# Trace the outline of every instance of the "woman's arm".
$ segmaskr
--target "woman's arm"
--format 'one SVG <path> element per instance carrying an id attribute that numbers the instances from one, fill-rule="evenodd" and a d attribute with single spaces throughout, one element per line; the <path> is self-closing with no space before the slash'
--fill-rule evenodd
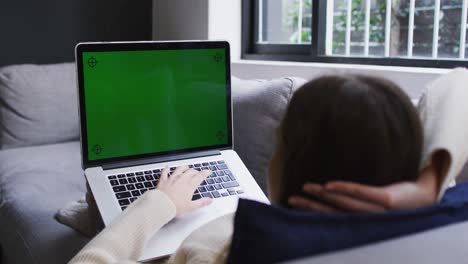
<path id="1" fill-rule="evenodd" d="M 199 185 L 212 172 L 208 171 L 203 171 L 199 172 L 187 167 L 179 167 L 174 172 L 171 177 L 168 177 L 169 168 L 165 168 L 162 173 L 160 181 L 158 185 L 157 190 L 149 191 L 142 196 L 130 206 L 117 218 L 82 249 L 69 263 L 136 263 L 147 241 L 163 226 L 176 216 L 186 213 L 209 204 L 211 199 L 201 199 L 191 202 L 192 194 Z"/>
<path id="2" fill-rule="evenodd" d="M 156 190 L 149 191 L 131 205 L 117 218 L 84 247 L 69 263 L 118 263 L 125 260 L 136 262 L 141 254 L 145 244 L 154 232 L 155 232 L 176 216 L 176 208 L 170 199 L 161 191 Z"/>

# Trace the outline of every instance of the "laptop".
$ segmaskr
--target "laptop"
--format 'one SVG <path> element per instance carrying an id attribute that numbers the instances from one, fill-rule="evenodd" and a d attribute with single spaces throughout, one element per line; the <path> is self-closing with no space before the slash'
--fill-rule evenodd
<path id="1" fill-rule="evenodd" d="M 184 41 L 180 42 L 130 42 L 80 43 L 75 47 L 78 83 L 82 164 L 86 177 L 105 225 L 110 223 L 124 210 L 146 192 L 156 189 L 162 168 L 168 166 L 173 170 L 179 166 L 186 165 L 197 170 L 209 169 L 213 172 L 198 188 L 191 198 L 210 197 L 213 201 L 211 205 L 173 220 L 167 224 L 150 239 L 140 259 L 144 261 L 154 259 L 172 254 L 192 231 L 212 220 L 235 211 L 240 197 L 268 203 L 267 198 L 233 148 L 233 134 L 229 43 L 224 41 Z"/>

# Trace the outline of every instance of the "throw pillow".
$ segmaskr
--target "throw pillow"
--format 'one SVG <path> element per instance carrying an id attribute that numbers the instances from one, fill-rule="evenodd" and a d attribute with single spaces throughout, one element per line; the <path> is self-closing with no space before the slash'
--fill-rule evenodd
<path id="1" fill-rule="evenodd" d="M 79 129 L 75 64 L 70 62 L 61 64 L 43 65 L 17 65 L 0 68 L 0 143 L 0 149 L 46 144 L 75 140 L 79 139 Z"/>
<path id="2" fill-rule="evenodd" d="M 300 78 L 280 78 L 267 81 L 263 80 L 243 80 L 232 76 L 233 123 L 234 121 L 234 148 L 262 189 L 266 192 L 266 176 L 268 163 L 274 149 L 276 130 L 283 116 L 293 92 L 306 81 Z"/>

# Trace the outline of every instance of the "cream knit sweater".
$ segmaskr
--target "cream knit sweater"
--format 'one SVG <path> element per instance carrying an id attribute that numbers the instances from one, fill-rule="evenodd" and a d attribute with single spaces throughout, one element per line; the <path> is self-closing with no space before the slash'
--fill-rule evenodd
<path id="1" fill-rule="evenodd" d="M 468 88 L 464 85 L 468 84 L 468 70 L 458 69 L 443 76 L 431 84 L 426 91 L 418 107 L 423 121 L 425 137 L 423 159 L 423 163 L 426 163 L 431 154 L 438 149 L 445 149 L 449 152 L 451 159 L 450 167 L 447 175 L 443 182 L 439 196 L 441 196 L 449 184 L 460 172 L 468 157 L 468 103 Z M 116 219 L 91 241 L 72 259 L 69 263 L 136 263 L 144 248 L 145 243 L 163 226 L 175 217 L 176 210 L 171 200 L 163 193 L 157 190 L 148 192 L 130 206 Z M 175 254 L 168 259 L 156 261 L 153 263 L 224 263 L 227 255 L 233 230 L 233 215 L 228 215 L 217 219 L 193 232 L 182 244 Z"/>
<path id="2" fill-rule="evenodd" d="M 82 249 L 69 263 L 136 263 L 144 248 L 146 242 L 163 226 L 175 217 L 176 211 L 174 204 L 164 193 L 157 190 L 153 190 L 147 192 L 130 206 L 117 218 Z M 152 263 L 224 263 L 226 256 L 232 232 L 232 215 L 228 215 L 217 219 L 211 223 L 200 228 L 191 234 L 182 244 L 177 251 L 170 259 L 156 260 Z"/>

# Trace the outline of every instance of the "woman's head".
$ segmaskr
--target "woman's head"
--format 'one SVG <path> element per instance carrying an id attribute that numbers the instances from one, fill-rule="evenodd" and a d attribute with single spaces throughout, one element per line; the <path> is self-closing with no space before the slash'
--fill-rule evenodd
<path id="1" fill-rule="evenodd" d="M 291 100 L 283 120 L 278 129 L 276 150 L 270 164 L 269 177 L 269 189 L 272 200 L 286 206 L 288 196 L 301 193 L 302 185 L 306 182 L 324 183 L 333 180 L 344 180 L 379 186 L 403 180 L 413 180 L 417 178 L 422 149 L 422 130 L 419 117 L 410 100 L 395 83 L 379 78 L 356 75 L 326 76 L 310 81 L 297 90 Z"/>

